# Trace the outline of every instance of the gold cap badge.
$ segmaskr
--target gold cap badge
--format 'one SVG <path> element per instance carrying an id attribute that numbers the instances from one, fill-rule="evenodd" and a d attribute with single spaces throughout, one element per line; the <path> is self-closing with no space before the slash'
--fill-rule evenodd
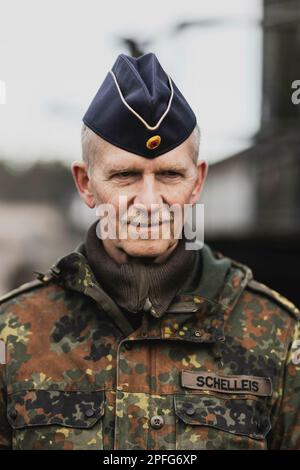
<path id="1" fill-rule="evenodd" d="M 151 150 L 155 149 L 160 146 L 161 141 L 161 137 L 159 135 L 155 135 L 148 139 L 146 143 L 147 148 Z"/>

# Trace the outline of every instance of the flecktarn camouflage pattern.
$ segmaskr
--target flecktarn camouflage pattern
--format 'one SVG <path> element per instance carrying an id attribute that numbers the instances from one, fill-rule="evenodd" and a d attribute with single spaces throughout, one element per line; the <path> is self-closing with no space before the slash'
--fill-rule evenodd
<path id="1" fill-rule="evenodd" d="M 214 254 L 205 245 L 203 273 L 204 279 L 215 280 L 228 262 L 228 268 L 219 289 L 212 295 L 206 293 L 202 282 L 193 292 L 180 292 L 163 316 L 142 312 L 142 326 L 134 331 L 119 308 L 97 283 L 84 255 L 79 251 L 66 255 L 48 274 L 1 299 L 0 311 L 0 340 L 5 346 L 5 364 L 1 364 L 0 389 L 0 447 L 18 449 L 170 449 L 300 449 L 300 350 L 299 311 L 281 296 L 253 280 L 249 268 Z"/>

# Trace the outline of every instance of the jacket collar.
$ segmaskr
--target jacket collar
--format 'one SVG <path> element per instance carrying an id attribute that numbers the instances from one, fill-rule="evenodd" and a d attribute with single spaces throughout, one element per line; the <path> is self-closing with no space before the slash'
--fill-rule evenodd
<path id="1" fill-rule="evenodd" d="M 224 341 L 224 324 L 229 312 L 233 309 L 247 284 L 252 278 L 252 273 L 250 269 L 225 257 L 220 254 L 212 252 L 208 245 L 204 245 L 202 256 L 202 274 L 198 284 L 192 291 L 187 290 L 187 285 L 183 286 L 167 310 L 160 318 L 155 318 L 145 311 L 141 327 L 134 331 L 132 327 L 118 306 L 99 285 L 86 259 L 84 251 L 84 245 L 80 244 L 75 251 L 60 259 L 44 277 L 44 281 L 50 276 L 56 279 L 57 283 L 68 289 L 79 292 L 92 298 L 107 314 L 127 339 L 159 339 L 185 341 L 196 343 L 212 343 Z"/>

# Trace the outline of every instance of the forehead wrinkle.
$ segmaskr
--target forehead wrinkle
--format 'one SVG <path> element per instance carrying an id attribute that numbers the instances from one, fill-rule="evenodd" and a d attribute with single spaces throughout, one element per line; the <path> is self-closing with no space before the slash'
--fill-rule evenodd
<path id="1" fill-rule="evenodd" d="M 141 165 L 141 162 L 134 161 L 126 156 L 121 158 L 123 159 L 118 161 L 115 161 L 108 159 L 105 165 L 105 171 L 111 172 L 116 171 L 127 171 L 129 170 L 142 171 L 145 169 L 144 165 Z"/>
<path id="2" fill-rule="evenodd" d="M 126 171 L 147 172 L 157 172 L 169 170 L 178 171 L 182 171 L 182 172 L 187 170 L 186 166 L 180 162 L 171 162 L 173 161 L 165 162 L 161 162 L 163 161 L 157 162 L 153 161 L 149 162 L 145 165 L 136 163 L 123 161 L 119 163 L 113 162 L 115 163 L 105 165 L 105 172 L 109 173 L 116 172 Z"/>

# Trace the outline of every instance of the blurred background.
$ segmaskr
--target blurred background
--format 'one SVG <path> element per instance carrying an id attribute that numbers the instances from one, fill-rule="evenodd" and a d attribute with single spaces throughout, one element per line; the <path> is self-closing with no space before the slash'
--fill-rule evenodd
<path id="1" fill-rule="evenodd" d="M 202 134 L 200 152 L 209 164 L 209 172 L 202 198 L 205 205 L 205 241 L 219 251 L 249 265 L 253 269 L 256 279 L 269 285 L 300 305 L 300 105 L 292 102 L 293 83 L 300 78 L 300 0 L 191 0 L 187 2 L 168 0 L 152 0 L 150 6 L 137 0 L 118 2 L 55 0 L 51 2 L 0 0 L 0 172 L 0 294 L 33 278 L 33 271 L 45 271 L 60 257 L 76 247 L 95 216 L 78 198 L 70 175 L 70 162 L 81 158 L 80 135 L 82 116 L 118 54 L 122 52 L 136 56 L 153 51 L 186 97 L 197 115 Z"/>

